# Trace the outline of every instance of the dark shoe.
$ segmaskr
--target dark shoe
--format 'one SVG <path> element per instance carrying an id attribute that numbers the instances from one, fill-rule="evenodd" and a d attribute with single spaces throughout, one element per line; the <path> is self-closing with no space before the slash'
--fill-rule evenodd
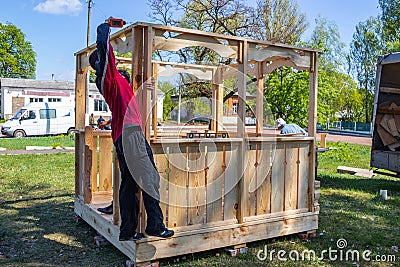
<path id="1" fill-rule="evenodd" d="M 164 229 L 158 232 L 150 232 L 146 231 L 146 234 L 151 236 L 155 236 L 163 238 L 168 238 L 173 236 L 174 235 L 174 231 L 172 230 L 170 230 L 166 228 L 164 228 Z"/>
<path id="2" fill-rule="evenodd" d="M 102 213 L 107 214 L 113 214 L 113 204 L 112 202 L 109 206 L 102 208 L 98 208 L 97 210 Z"/>
<path id="3" fill-rule="evenodd" d="M 133 235 L 133 236 L 126 237 L 122 236 L 119 237 L 119 241 L 134 241 L 139 240 L 145 237 L 144 236 L 142 233 L 137 233 L 136 231 Z"/>

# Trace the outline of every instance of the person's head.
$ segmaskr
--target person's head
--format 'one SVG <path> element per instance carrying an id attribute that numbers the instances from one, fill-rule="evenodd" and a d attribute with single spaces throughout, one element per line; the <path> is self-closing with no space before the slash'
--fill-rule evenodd
<path id="1" fill-rule="evenodd" d="M 98 56 L 97 49 L 93 51 L 89 56 L 89 63 L 91 67 L 95 70 L 96 69 L 95 67 L 95 63 L 97 60 Z"/>
<path id="2" fill-rule="evenodd" d="M 286 123 L 282 118 L 278 118 L 276 121 L 276 127 L 279 129 L 281 129 Z"/>
<path id="3" fill-rule="evenodd" d="M 130 74 L 124 69 L 120 69 L 118 70 L 121 75 L 128 81 L 129 84 L 130 82 Z"/>
<path id="4" fill-rule="evenodd" d="M 93 117 L 94 115 L 92 112 L 91 116 Z"/>

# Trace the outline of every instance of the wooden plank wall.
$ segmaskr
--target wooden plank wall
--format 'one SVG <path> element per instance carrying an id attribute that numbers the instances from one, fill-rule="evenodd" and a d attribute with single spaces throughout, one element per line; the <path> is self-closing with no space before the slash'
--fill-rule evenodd
<path id="1" fill-rule="evenodd" d="M 153 146 L 153 151 L 156 164 L 161 177 L 160 189 L 161 201 L 161 205 L 165 218 L 165 222 L 168 227 L 181 227 L 199 225 L 206 227 L 211 223 L 236 220 L 236 214 L 238 199 L 237 181 L 235 182 L 233 178 L 237 176 L 237 156 L 238 146 L 224 143 L 219 144 L 203 142 L 202 144 L 194 143 Z"/>
<path id="2" fill-rule="evenodd" d="M 299 142 L 282 142 L 274 143 L 252 142 L 249 147 L 247 155 L 247 164 L 245 172 L 245 178 L 249 181 L 247 210 L 245 212 L 245 217 L 259 216 L 307 211 L 309 194 L 308 187 L 309 177 L 310 173 L 309 158 L 310 147 L 309 142 L 305 143 Z"/>

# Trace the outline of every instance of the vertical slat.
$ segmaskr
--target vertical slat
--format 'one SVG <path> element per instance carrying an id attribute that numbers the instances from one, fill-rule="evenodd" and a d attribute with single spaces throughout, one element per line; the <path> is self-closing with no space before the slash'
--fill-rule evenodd
<path id="1" fill-rule="evenodd" d="M 154 160 L 158 171 L 160 175 L 160 206 L 162 210 L 164 217 L 164 223 L 168 228 L 168 211 L 167 213 L 168 205 L 168 165 L 167 158 L 168 154 L 167 150 L 163 151 L 162 146 L 160 147 L 156 146 L 158 147 L 152 147 L 152 148 L 154 155 Z"/>
<path id="2" fill-rule="evenodd" d="M 190 204 L 189 212 L 189 225 L 202 224 L 205 222 L 204 215 L 203 217 L 206 203 L 205 194 L 204 174 L 205 174 L 204 170 L 205 158 L 204 153 L 201 152 L 198 146 L 190 146 L 189 149 L 188 161 L 189 167 L 189 206 Z"/>
<path id="3" fill-rule="evenodd" d="M 247 181 L 246 184 L 250 185 L 245 188 L 248 197 L 247 202 L 247 209 L 244 214 L 245 217 L 252 216 L 256 215 L 255 214 L 256 206 L 256 184 L 257 176 L 256 178 L 257 172 L 257 166 L 256 161 L 257 145 L 254 143 L 250 143 L 250 146 L 248 150 L 246 150 L 246 157 L 245 162 L 247 163 L 246 166 L 244 178 Z"/>
<path id="4" fill-rule="evenodd" d="M 274 153 L 275 151 L 272 144 L 266 143 L 261 142 L 260 146 L 258 159 L 259 165 L 257 172 L 257 196 L 256 215 L 261 215 L 265 214 L 270 213 L 271 205 L 270 201 L 271 189 L 271 153 Z"/>
<path id="5" fill-rule="evenodd" d="M 92 151 L 93 149 L 92 158 L 92 171 L 91 175 L 92 187 L 92 192 L 97 191 L 98 191 L 98 136 L 94 135 L 93 134 L 92 145 Z"/>
<path id="6" fill-rule="evenodd" d="M 239 197 L 238 186 L 238 182 L 241 176 L 238 172 L 238 153 L 239 147 L 237 144 L 231 143 L 230 146 L 226 145 L 225 158 L 225 165 L 226 165 L 224 177 L 225 177 L 224 182 L 224 190 L 225 194 L 224 201 L 224 219 L 228 220 L 237 218 L 237 214 Z"/>
<path id="7" fill-rule="evenodd" d="M 84 130 L 80 132 L 79 133 L 80 137 L 79 138 L 79 184 L 80 196 L 83 201 L 84 190 L 85 176 L 86 165 L 85 167 L 86 159 L 85 139 L 85 132 Z"/>
<path id="8" fill-rule="evenodd" d="M 80 152 L 81 154 L 80 147 L 80 135 L 78 131 L 75 135 L 75 198 L 77 198 L 79 197 L 81 193 L 80 186 L 81 183 L 80 178 L 80 171 L 81 167 L 80 160 Z"/>
<path id="9" fill-rule="evenodd" d="M 264 94 L 263 96 L 264 87 L 263 62 L 257 62 L 257 68 L 258 72 L 257 83 L 256 104 L 256 134 L 257 136 L 261 136 L 263 131 L 263 104 Z"/>
<path id="10" fill-rule="evenodd" d="M 117 154 L 115 150 L 114 148 L 114 154 L 113 152 L 114 157 L 113 172 L 113 224 L 118 226 L 120 218 L 119 198 L 120 178 L 121 180 L 120 174 L 119 163 Z"/>
<path id="11" fill-rule="evenodd" d="M 285 187 L 284 191 L 285 197 L 284 210 L 287 211 L 291 210 L 296 209 L 297 205 L 297 186 L 298 164 L 297 165 L 298 157 L 298 144 L 294 143 L 287 143 L 286 146 L 286 158 L 287 164 L 286 164 Z"/>
<path id="12" fill-rule="evenodd" d="M 100 143 L 99 148 L 100 146 L 99 163 L 100 161 L 99 170 L 99 190 L 102 191 L 108 191 L 112 189 L 112 153 L 113 145 L 112 141 L 111 136 L 100 136 Z"/>
<path id="13" fill-rule="evenodd" d="M 285 147 L 283 143 L 278 142 L 276 146 L 276 150 L 272 168 L 271 191 L 271 213 L 282 212 L 284 203 L 284 172 L 285 164 L 284 166 L 285 158 Z"/>
<path id="14" fill-rule="evenodd" d="M 226 162 L 226 145 L 223 145 L 222 148 L 222 172 L 221 177 L 222 181 L 221 195 L 222 193 L 221 202 L 222 208 L 221 210 L 222 214 L 222 218 L 220 219 L 224 220 L 225 218 L 225 180 Z"/>
<path id="15" fill-rule="evenodd" d="M 185 154 L 181 153 L 179 146 L 175 146 L 169 148 L 169 178 L 170 180 L 168 194 L 169 192 L 169 216 L 168 214 L 169 223 L 172 227 L 185 226 L 186 224 L 186 214 L 185 216 L 186 208 L 186 193 L 185 186 L 186 188 L 185 173 L 185 167 L 186 161 Z"/>
<path id="16" fill-rule="evenodd" d="M 87 204 L 91 203 L 92 197 L 92 186 L 91 182 L 92 172 L 92 165 L 93 143 L 93 130 L 91 126 L 86 126 L 85 129 L 85 173 L 83 187 L 84 188 L 83 193 L 84 203 Z"/>
<path id="17" fill-rule="evenodd" d="M 308 208 L 308 182 L 310 173 L 309 172 L 309 145 L 306 143 L 302 143 L 304 144 L 300 144 L 299 151 L 299 172 L 298 193 L 298 208 L 301 209 Z"/>
<path id="18" fill-rule="evenodd" d="M 189 223 L 189 210 L 190 206 L 189 197 L 189 149 L 188 145 L 185 145 L 185 198 L 186 200 L 185 211 L 186 225 L 190 224 Z"/>
<path id="19" fill-rule="evenodd" d="M 222 151 L 218 151 L 218 147 L 213 144 L 207 144 L 207 161 L 208 165 L 206 167 L 208 168 L 207 187 L 207 222 L 211 222 L 220 221 L 222 217 L 221 206 L 222 208 L 222 201 L 221 197 L 222 187 L 222 181 L 221 177 L 222 171 Z"/>

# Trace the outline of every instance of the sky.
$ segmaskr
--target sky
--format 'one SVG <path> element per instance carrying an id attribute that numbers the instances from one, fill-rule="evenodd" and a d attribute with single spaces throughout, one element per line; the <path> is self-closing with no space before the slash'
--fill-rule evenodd
<path id="1" fill-rule="evenodd" d="M 75 77 L 75 58 L 74 53 L 86 47 L 87 40 L 88 4 L 86 0 L 0 0 L 0 23 L 10 23 L 18 27 L 25 35 L 26 40 L 30 42 L 37 57 L 36 80 L 50 80 L 53 73 L 55 80 L 66 81 L 73 81 Z M 320 16 L 337 24 L 342 41 L 348 46 L 351 41 L 356 25 L 372 16 L 377 16 L 379 12 L 378 0 L 297 0 L 300 13 L 306 13 L 309 26 L 302 39 L 308 40 L 315 26 L 314 19 Z M 151 10 L 146 0 L 94 0 L 91 15 L 90 43 L 95 42 L 96 27 L 109 17 L 122 18 L 130 24 L 139 21 L 152 22 L 148 16 Z M 256 2 L 247 0 L 248 4 Z"/>

